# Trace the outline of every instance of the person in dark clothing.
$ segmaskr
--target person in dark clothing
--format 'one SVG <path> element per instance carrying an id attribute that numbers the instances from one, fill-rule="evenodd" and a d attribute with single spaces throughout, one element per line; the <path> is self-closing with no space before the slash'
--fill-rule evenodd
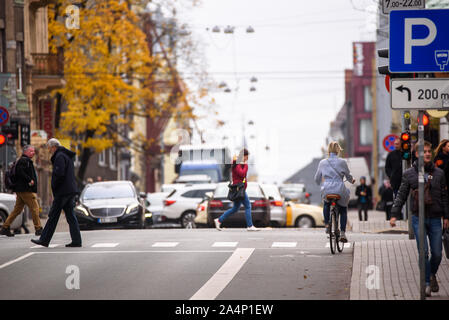
<path id="1" fill-rule="evenodd" d="M 390 220 L 391 216 L 391 210 L 393 205 L 394 197 L 393 190 L 392 190 L 390 182 L 387 180 L 385 180 L 383 185 L 380 191 L 381 199 L 381 200 L 385 205 L 386 220 Z"/>
<path id="2" fill-rule="evenodd" d="M 16 194 L 16 202 L 13 210 L 4 223 L 0 231 L 0 234 L 10 237 L 15 236 L 10 230 L 10 226 L 12 223 L 23 210 L 25 205 L 27 205 L 31 211 L 36 236 L 41 235 L 42 231 L 42 228 L 39 216 L 39 205 L 37 199 L 37 177 L 32 159 L 35 154 L 35 150 L 33 146 L 27 145 L 23 149 L 23 155 L 17 161 L 15 171 L 15 178 L 13 190 Z"/>
<path id="3" fill-rule="evenodd" d="M 397 138 L 394 142 L 395 150 L 391 151 L 387 156 L 385 166 L 385 172 L 388 177 L 395 196 L 396 196 L 400 186 L 402 177 L 402 152 L 400 151 L 401 147 L 401 140 Z"/>
<path id="4" fill-rule="evenodd" d="M 360 179 L 360 183 L 361 183 L 356 189 L 356 196 L 358 196 L 358 209 L 359 221 L 362 221 L 362 210 L 364 213 L 364 221 L 368 221 L 368 211 L 370 204 L 372 200 L 372 194 L 371 187 L 366 185 L 366 179 L 363 175 Z"/>
<path id="5" fill-rule="evenodd" d="M 446 181 L 443 171 L 434 165 L 432 158 L 431 142 L 424 141 L 424 167 L 425 193 L 430 191 L 430 197 L 425 195 L 425 237 L 424 242 L 426 263 L 425 268 L 426 295 L 431 297 L 431 292 L 438 292 L 439 288 L 436 276 L 442 257 L 442 230 L 441 219 L 444 218 L 444 228 L 449 228 L 449 205 Z M 390 223 L 392 227 L 396 226 L 396 219 L 400 215 L 401 209 L 408 197 L 410 190 L 412 190 L 412 224 L 415 236 L 419 234 L 419 220 L 418 185 L 418 164 L 416 160 L 412 167 L 406 170 L 403 174 L 402 182 L 392 208 Z M 415 154 L 418 158 L 418 151 L 417 144 L 415 144 Z M 416 236 L 417 247 L 419 251 L 419 237 Z M 428 241 L 430 246 L 431 256 L 429 260 Z"/>
<path id="6" fill-rule="evenodd" d="M 434 159 L 434 162 L 437 167 L 444 170 L 444 169 L 447 165 L 449 162 L 449 140 L 447 139 L 443 139 L 435 150 L 436 155 Z"/>
<path id="7" fill-rule="evenodd" d="M 51 184 L 52 191 L 54 199 L 49 213 L 49 217 L 39 240 L 31 239 L 32 242 L 43 246 L 48 247 L 55 230 L 62 210 L 64 210 L 67 221 L 69 225 L 72 242 L 65 247 L 82 247 L 81 235 L 78 222 L 73 210 L 75 203 L 75 197 L 79 194 L 74 172 L 74 162 L 75 153 L 63 147 L 57 139 L 52 138 L 48 141 L 47 146 L 52 154 L 51 161 L 53 165 Z"/>
<path id="8" fill-rule="evenodd" d="M 238 211 L 241 205 L 243 204 L 245 208 L 245 215 L 247 227 L 247 231 L 256 231 L 261 230 L 254 226 L 252 222 L 251 211 L 251 204 L 249 200 L 248 196 L 246 192 L 247 184 L 246 177 L 248 169 L 248 165 L 247 164 L 249 153 L 247 149 L 243 149 L 240 153 L 238 158 L 234 155 L 232 166 L 232 176 L 233 184 L 237 184 L 243 182 L 245 190 L 245 196 L 243 200 L 234 201 L 233 207 L 224 212 L 220 217 L 214 220 L 215 225 L 217 230 L 222 230 L 221 225 L 224 220 L 230 215 Z"/>

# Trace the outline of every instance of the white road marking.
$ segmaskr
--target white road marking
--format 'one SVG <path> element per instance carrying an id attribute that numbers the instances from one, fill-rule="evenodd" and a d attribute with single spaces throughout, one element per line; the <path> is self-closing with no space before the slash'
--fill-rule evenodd
<path id="1" fill-rule="evenodd" d="M 236 247 L 238 243 L 239 242 L 216 242 L 211 246 L 214 247 Z"/>
<path id="2" fill-rule="evenodd" d="M 256 248 L 237 248 L 231 256 L 211 278 L 189 299 L 192 300 L 214 300 L 224 289 L 230 282 L 239 271 L 249 258 L 255 249 Z"/>
<path id="3" fill-rule="evenodd" d="M 110 253 L 115 254 L 128 253 L 132 254 L 141 253 L 231 253 L 235 251 L 225 250 L 172 250 L 168 251 L 160 250 L 139 250 L 127 251 L 113 250 L 108 251 L 48 251 L 32 252 L 35 254 L 106 254 Z"/>
<path id="4" fill-rule="evenodd" d="M 55 248 L 59 246 L 61 244 L 51 244 L 50 243 L 49 248 Z M 40 245 L 36 245 L 31 247 L 29 247 L 33 249 L 38 248 L 42 248 L 44 247 Z"/>
<path id="5" fill-rule="evenodd" d="M 352 244 L 351 246 L 351 243 L 345 243 L 344 246 L 344 248 L 351 248 Z M 328 248 L 330 247 L 330 243 L 326 243 L 325 247 Z"/>
<path id="6" fill-rule="evenodd" d="M 30 256 L 34 254 L 35 254 L 35 252 L 31 252 L 29 253 L 28 253 L 19 257 L 19 258 L 12 260 L 1 265 L 0 264 L 0 269 L 2 269 L 8 266 L 25 259 Z"/>
<path id="7" fill-rule="evenodd" d="M 297 246 L 297 242 L 273 242 L 272 245 L 272 247 L 283 247 L 292 248 Z"/>
<path id="8" fill-rule="evenodd" d="M 92 244 L 92 248 L 113 248 L 118 246 L 120 244 L 118 243 L 98 243 L 93 245 Z"/>
<path id="9" fill-rule="evenodd" d="M 180 243 L 178 242 L 157 242 L 153 244 L 152 247 L 175 247 Z"/>

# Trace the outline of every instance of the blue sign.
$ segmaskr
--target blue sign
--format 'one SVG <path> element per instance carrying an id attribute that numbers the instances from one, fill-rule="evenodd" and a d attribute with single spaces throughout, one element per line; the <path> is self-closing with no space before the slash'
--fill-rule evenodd
<path id="1" fill-rule="evenodd" d="M 389 34 L 390 38 L 389 53 L 389 66 L 390 72 L 449 72 L 449 9 L 430 9 L 428 10 L 399 10 L 390 12 L 390 29 Z"/>
<path id="2" fill-rule="evenodd" d="M 2 106 L 0 106 L 0 126 L 6 124 L 8 122 L 9 118 L 9 114 L 7 109 Z"/>
<path id="3" fill-rule="evenodd" d="M 395 150 L 394 143 L 396 139 L 399 139 L 399 137 L 393 134 L 390 134 L 385 137 L 383 141 L 383 146 L 386 151 L 390 152 Z"/>

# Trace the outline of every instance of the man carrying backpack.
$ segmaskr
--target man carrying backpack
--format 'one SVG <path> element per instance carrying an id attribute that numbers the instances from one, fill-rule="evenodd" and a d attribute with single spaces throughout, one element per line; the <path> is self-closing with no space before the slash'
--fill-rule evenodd
<path id="1" fill-rule="evenodd" d="M 17 161 L 15 165 L 15 173 L 13 177 L 11 177 L 13 183 L 12 189 L 16 194 L 16 201 L 15 206 L 0 230 L 0 235 L 5 235 L 12 238 L 14 235 L 10 230 L 10 226 L 15 219 L 23 210 L 25 205 L 27 205 L 31 211 L 36 235 L 41 235 L 43 229 L 42 228 L 39 216 L 39 205 L 37 199 L 37 177 L 32 159 L 35 154 L 35 150 L 33 146 L 27 145 L 23 148 L 23 154 Z"/>

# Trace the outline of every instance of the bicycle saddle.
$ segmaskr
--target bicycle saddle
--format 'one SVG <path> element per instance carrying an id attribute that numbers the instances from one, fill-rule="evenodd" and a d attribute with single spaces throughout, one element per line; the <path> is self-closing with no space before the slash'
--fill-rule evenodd
<path id="1" fill-rule="evenodd" d="M 337 200 L 341 199 L 341 196 L 337 194 L 328 194 L 326 197 L 327 200 Z"/>

